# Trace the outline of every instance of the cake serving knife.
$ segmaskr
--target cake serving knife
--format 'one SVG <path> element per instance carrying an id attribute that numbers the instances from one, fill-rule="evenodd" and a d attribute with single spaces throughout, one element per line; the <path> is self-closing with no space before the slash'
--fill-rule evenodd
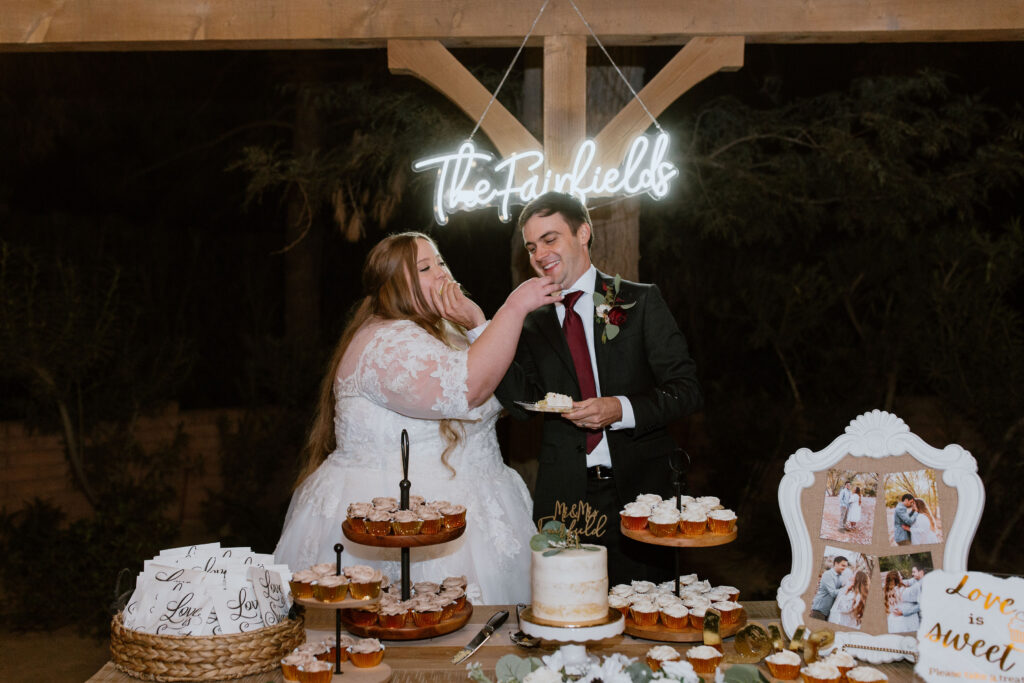
<path id="1" fill-rule="evenodd" d="M 458 652 L 451 660 L 453 664 L 457 664 L 461 663 L 467 659 L 479 649 L 489 638 L 507 619 L 509 615 L 508 611 L 502 610 L 495 613 L 482 628 L 465 647 Z"/>

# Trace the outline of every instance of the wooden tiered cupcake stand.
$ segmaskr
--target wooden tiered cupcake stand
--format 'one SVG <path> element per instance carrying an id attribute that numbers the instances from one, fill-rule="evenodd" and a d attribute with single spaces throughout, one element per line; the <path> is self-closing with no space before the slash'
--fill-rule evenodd
<path id="1" fill-rule="evenodd" d="M 703 548 L 728 544 L 737 538 L 737 528 L 726 534 L 717 534 L 706 532 L 698 536 L 656 536 L 647 529 L 639 530 L 631 530 L 620 524 L 620 530 L 623 535 L 642 543 L 671 547 L 676 548 L 674 559 L 676 582 L 676 595 L 681 593 L 680 579 L 682 563 L 682 550 L 686 548 Z M 703 631 L 689 626 L 682 629 L 670 629 L 660 623 L 650 626 L 640 626 L 627 616 L 625 628 L 625 633 L 643 638 L 668 642 L 699 642 L 703 640 Z M 734 623 L 720 626 L 719 633 L 722 638 L 732 636 L 747 623 L 746 609 L 741 609 L 740 617 Z M 684 477 L 685 471 L 680 462 L 680 467 L 673 466 L 676 500 L 680 501 L 685 485 Z M 688 458 L 684 451 L 679 451 L 684 457 Z"/>

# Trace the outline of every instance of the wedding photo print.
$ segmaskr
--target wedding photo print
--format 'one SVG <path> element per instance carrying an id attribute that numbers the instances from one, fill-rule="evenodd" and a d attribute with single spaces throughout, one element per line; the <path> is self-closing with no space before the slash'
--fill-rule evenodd
<path id="1" fill-rule="evenodd" d="M 876 497 L 878 489 L 878 474 L 872 473 L 847 471 L 832 468 L 826 474 L 822 520 L 820 537 L 824 539 L 868 545 L 872 542 L 872 533 Z"/>
<path id="2" fill-rule="evenodd" d="M 817 590 L 812 600 L 810 617 L 842 626 L 860 629 L 868 599 L 871 577 L 876 559 L 872 556 L 826 545 L 819 571 Z"/>
<path id="3" fill-rule="evenodd" d="M 915 470 L 885 474 L 884 493 L 889 544 L 895 546 L 936 544 L 944 541 L 938 499 L 938 493 L 935 469 Z"/>
<path id="4" fill-rule="evenodd" d="M 916 632 L 920 625 L 920 607 L 921 581 L 934 567 L 930 551 L 920 553 L 879 557 L 880 578 L 883 586 L 883 597 L 888 632 L 896 633 Z"/>

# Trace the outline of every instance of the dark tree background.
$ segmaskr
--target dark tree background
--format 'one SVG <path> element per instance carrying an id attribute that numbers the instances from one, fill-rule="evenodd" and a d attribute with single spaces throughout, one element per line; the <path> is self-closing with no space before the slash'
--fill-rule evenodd
<path id="1" fill-rule="evenodd" d="M 90 593 L 73 609 L 42 615 L 28 600 L 8 600 L 5 617 L 15 623 L 60 623 L 70 618 L 100 623 L 119 567 L 132 567 L 172 542 L 190 542 L 163 515 L 170 496 L 161 474 L 183 468 L 181 443 L 147 454 L 132 439 L 132 421 L 174 400 L 183 408 L 246 408 L 240 431 L 225 436 L 222 465 L 237 474 L 236 489 L 207 510 L 207 537 L 270 551 L 276 540 L 324 361 L 360 291 L 359 272 L 367 249 L 387 231 L 418 229 L 434 234 L 455 273 L 490 313 L 508 292 L 511 229 L 488 212 L 458 215 L 443 229 L 432 224 L 429 178 L 411 174 L 411 159 L 464 138 L 474 123 L 419 81 L 387 74 L 384 51 L 319 52 L 4 54 L 0 60 L 0 417 L 62 434 L 75 480 L 95 506 L 95 517 L 67 525 L 57 507 L 42 503 L 0 517 L 3 590 L 10 596 L 28 593 L 24 567 L 41 543 L 90 549 Z M 1024 511 L 1015 489 L 1022 480 L 1022 240 L 1018 197 L 1024 186 L 1024 128 L 1019 81 L 1006 67 L 1022 57 L 1019 43 L 979 45 L 748 46 L 743 70 L 714 76 L 687 93 L 660 120 L 673 136 L 682 176 L 665 202 L 642 201 L 640 278 L 659 284 L 689 339 L 706 393 L 706 410 L 676 428 L 693 461 L 691 489 L 721 496 L 748 524 L 737 544 L 686 558 L 715 579 L 743 587 L 748 597 L 770 598 L 789 567 L 775 493 L 786 457 L 799 447 L 822 448 L 856 415 L 875 408 L 893 411 L 933 445 L 958 442 L 975 454 L 989 499 L 971 558 L 971 568 L 1009 572 L 1023 559 L 1012 534 Z M 493 88 L 512 53 L 504 49 L 458 52 L 484 83 Z M 499 435 L 512 462 L 528 467 L 532 428 L 502 423 Z M 647 74 L 655 74 L 673 50 L 635 50 Z M 523 78 L 517 70 L 500 97 L 517 111 Z"/>

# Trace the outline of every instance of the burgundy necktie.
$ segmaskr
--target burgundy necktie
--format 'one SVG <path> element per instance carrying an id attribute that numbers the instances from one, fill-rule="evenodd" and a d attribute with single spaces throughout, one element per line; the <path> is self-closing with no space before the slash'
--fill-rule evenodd
<path id="1" fill-rule="evenodd" d="M 575 369 L 581 392 L 581 400 L 592 398 L 596 397 L 596 386 L 589 351 L 581 317 L 574 311 L 574 304 L 584 292 L 578 291 L 572 291 L 565 295 L 563 303 L 565 307 L 565 315 L 563 323 L 563 328 Z M 592 452 L 602 438 L 602 431 L 587 430 L 587 453 Z"/>

